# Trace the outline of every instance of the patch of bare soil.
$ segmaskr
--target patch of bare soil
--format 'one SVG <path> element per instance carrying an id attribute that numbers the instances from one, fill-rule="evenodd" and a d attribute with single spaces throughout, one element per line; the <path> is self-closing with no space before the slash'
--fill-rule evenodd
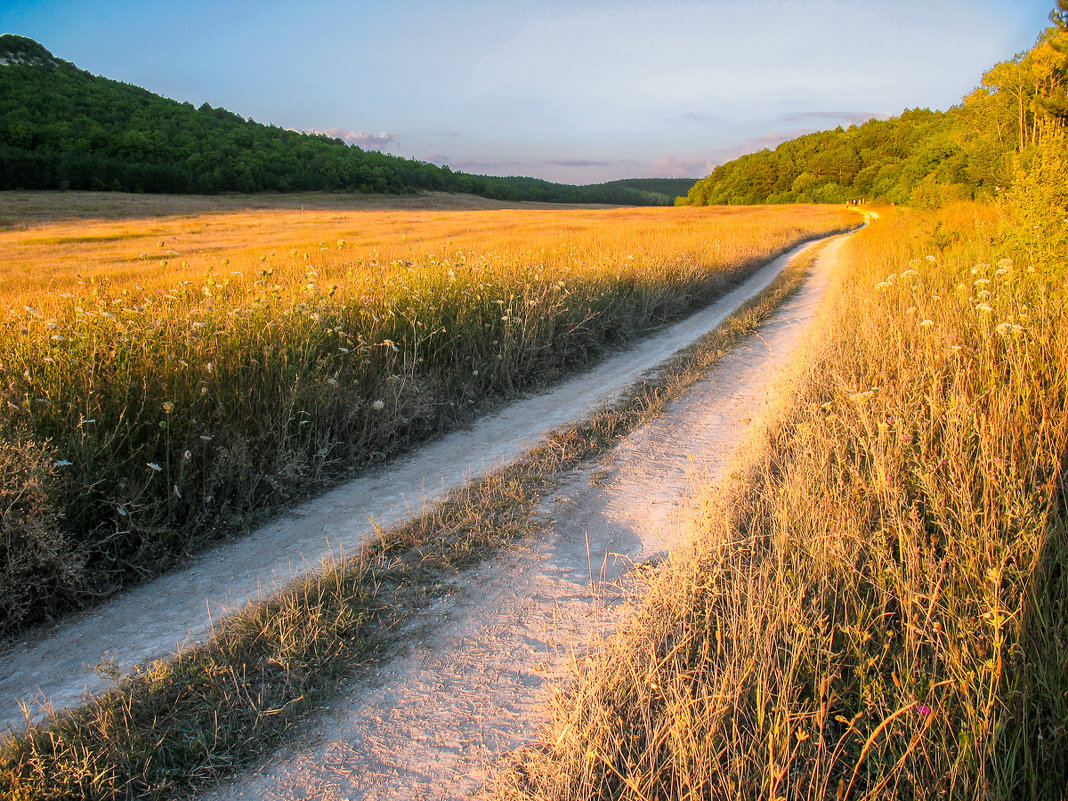
<path id="1" fill-rule="evenodd" d="M 768 285 L 799 248 L 766 265 L 709 307 L 602 361 L 596 368 L 561 383 L 547 393 L 530 396 L 478 421 L 469 429 L 458 431 L 418 449 L 405 458 L 353 480 L 275 520 L 244 538 L 215 546 L 198 556 L 186 569 L 174 571 L 115 598 L 88 613 L 0 645 L 0 728 L 23 722 L 22 704 L 38 719 L 46 702 L 60 708 L 76 704 L 85 693 L 106 690 L 111 680 L 94 669 L 103 663 L 121 673 L 207 639 L 214 622 L 248 602 L 318 568 L 324 558 L 353 553 L 375 533 L 375 525 L 389 528 L 420 512 L 424 506 L 496 466 L 512 461 L 552 429 L 585 416 L 633 384 L 645 372 L 720 323 L 730 312 Z"/>
<path id="2" fill-rule="evenodd" d="M 827 247 L 803 289 L 661 417 L 624 440 L 600 463 L 575 472 L 563 489 L 541 509 L 542 535 L 460 578 L 456 590 L 427 611 L 411 628 L 408 649 L 354 683 L 350 695 L 324 710 L 305 734 L 247 774 L 202 796 L 213 801 L 240 799 L 453 799 L 478 794 L 500 753 L 529 743 L 545 720 L 549 695 L 597 636 L 620 624 L 626 613 L 627 572 L 661 559 L 687 536 L 679 517 L 693 481 L 719 481 L 750 428 L 772 409 L 778 379 L 813 319 L 835 261 L 840 239 Z"/>

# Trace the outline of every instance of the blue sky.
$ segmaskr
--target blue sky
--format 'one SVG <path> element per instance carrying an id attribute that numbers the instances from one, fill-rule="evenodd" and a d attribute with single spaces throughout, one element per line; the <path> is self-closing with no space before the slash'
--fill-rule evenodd
<path id="1" fill-rule="evenodd" d="M 895 114 L 912 107 L 948 108 L 974 88 L 987 68 L 1031 46 L 1046 24 L 1053 0 L 717 0 L 666 2 L 523 0 L 305 0 L 299 3 L 268 0 L 138 0 L 0 0 L 0 31 L 33 37 L 58 56 L 96 74 L 132 83 L 173 99 L 222 106 L 258 121 L 301 130 L 322 130 L 367 147 L 478 173 L 532 175 L 576 184 L 636 176 L 704 175 L 717 163 L 809 131 Z"/>

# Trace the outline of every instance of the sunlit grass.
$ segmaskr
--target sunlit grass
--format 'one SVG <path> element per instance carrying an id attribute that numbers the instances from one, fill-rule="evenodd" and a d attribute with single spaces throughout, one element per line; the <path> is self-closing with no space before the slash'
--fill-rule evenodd
<path id="1" fill-rule="evenodd" d="M 925 215 L 902 213 L 856 237 L 826 327 L 809 349 L 786 411 L 732 481 L 703 495 L 692 520 L 698 544 L 656 579 L 635 624 L 586 665 L 575 687 L 560 701 L 544 744 L 520 761 L 503 794 L 538 799 L 759 798 L 1061 798 L 1068 769 L 1068 618 L 1064 605 L 1068 557 L 1064 472 L 1068 437 L 1068 336 L 1064 263 L 1031 264 L 1001 244 L 993 210 L 965 206 Z"/>
<path id="2" fill-rule="evenodd" d="M 6 554 L 2 629 L 97 597 L 124 582 L 152 572 L 222 531 L 233 530 L 315 488 L 471 417 L 486 401 L 548 381 L 713 296 L 751 267 L 798 241 L 851 222 L 841 209 L 795 207 L 745 210 L 610 210 L 455 212 L 337 212 L 264 211 L 161 219 L 48 224 L 7 233 L 0 278 L 7 281 L 0 318 L 0 456 L 6 467 L 4 529 L 12 543 Z M 25 289 L 24 268 L 48 276 L 52 291 Z"/>
<path id="3" fill-rule="evenodd" d="M 355 668 L 405 645 L 411 616 L 451 589 L 456 570 L 469 570 L 519 538 L 537 533 L 536 513 L 577 465 L 587 464 L 683 394 L 803 282 L 814 251 L 796 259 L 764 290 L 727 317 L 717 328 L 649 373 L 637 384 L 588 417 L 550 432 L 543 442 L 516 460 L 453 492 L 414 519 L 364 544 L 355 554 L 296 581 L 275 595 L 216 623 L 211 639 L 204 645 L 138 669 L 107 692 L 72 710 L 49 710 L 41 722 L 0 740 L 0 793 L 19 798 L 172 798 L 233 773 L 294 730 L 303 715 L 332 703 L 332 695 L 350 691 Z"/>

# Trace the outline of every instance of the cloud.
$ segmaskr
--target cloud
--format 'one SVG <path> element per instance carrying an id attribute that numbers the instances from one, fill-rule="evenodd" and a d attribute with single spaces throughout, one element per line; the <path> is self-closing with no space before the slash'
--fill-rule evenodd
<path id="1" fill-rule="evenodd" d="M 348 144 L 358 146 L 364 149 L 378 150 L 395 141 L 395 136 L 385 132 L 375 134 L 362 131 L 355 131 L 336 127 L 328 129 L 309 129 L 305 132 L 312 134 L 321 134 L 333 138 L 340 139 Z"/>
<path id="2" fill-rule="evenodd" d="M 443 166 L 447 166 L 451 169 L 471 173 L 494 173 L 523 167 L 526 163 L 518 160 L 508 161 L 482 161 L 470 159 L 458 159 L 444 154 L 437 154 L 426 157 L 427 162 Z"/>
<path id="3" fill-rule="evenodd" d="M 713 124 L 719 124 L 724 122 L 723 118 L 702 112 L 687 112 L 672 118 L 671 122 L 680 122 L 690 124 L 708 125 Z"/>
<path id="4" fill-rule="evenodd" d="M 791 139 L 814 132 L 814 128 L 804 128 L 778 132 L 771 132 L 745 140 L 721 151 L 719 164 L 734 159 L 740 156 L 760 151 L 766 148 L 773 149 L 779 145 Z"/>
<path id="5" fill-rule="evenodd" d="M 610 166 L 612 162 L 597 160 L 575 159 L 557 159 L 544 162 L 549 165 L 578 168 L 593 167 L 603 167 Z"/>
<path id="6" fill-rule="evenodd" d="M 859 125 L 871 119 L 888 119 L 887 115 L 872 112 L 828 111 L 809 111 L 784 114 L 776 117 L 776 121 L 798 124 L 808 123 L 816 124 L 820 121 L 824 121 Z"/>
<path id="7" fill-rule="evenodd" d="M 647 172 L 647 177 L 676 178 L 703 177 L 709 174 L 717 164 L 710 160 L 697 158 L 687 159 L 679 159 L 669 156 L 663 156 L 655 161 L 651 168 Z"/>

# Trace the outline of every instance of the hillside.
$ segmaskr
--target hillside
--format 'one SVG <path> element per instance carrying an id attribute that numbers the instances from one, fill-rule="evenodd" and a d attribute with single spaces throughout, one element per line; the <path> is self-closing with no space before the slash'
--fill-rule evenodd
<path id="1" fill-rule="evenodd" d="M 628 205 L 670 205 L 674 197 L 625 185 L 574 186 L 529 178 L 507 178 L 462 174 L 443 167 L 346 145 L 341 140 L 264 125 L 223 108 L 176 102 L 135 86 L 92 75 L 55 56 L 33 39 L 9 34 L 0 36 L 0 189 L 77 189 L 190 194 L 277 191 L 351 191 L 398 194 L 432 190 L 475 194 L 497 199 Z"/>
<path id="2" fill-rule="evenodd" d="M 888 120 L 871 120 L 861 125 L 809 134 L 720 165 L 706 178 L 696 183 L 679 205 L 815 202 L 835 203 L 861 199 L 932 207 L 954 199 L 989 199 L 1011 184 L 1015 169 L 1025 165 L 1044 124 L 1062 125 L 1068 109 L 1064 100 L 1067 44 L 1064 30 L 1055 26 L 1046 31 L 1032 50 L 995 66 L 984 75 L 981 87 L 945 113 L 915 108 Z"/>

